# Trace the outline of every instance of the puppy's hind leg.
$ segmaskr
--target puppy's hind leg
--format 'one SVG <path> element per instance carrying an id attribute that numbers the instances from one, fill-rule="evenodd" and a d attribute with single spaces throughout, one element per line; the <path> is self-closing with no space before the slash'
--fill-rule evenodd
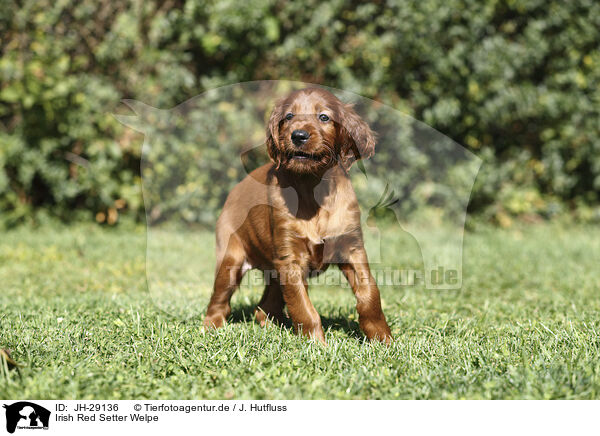
<path id="1" fill-rule="evenodd" d="M 244 273 L 243 266 L 246 256 L 243 246 L 236 236 L 232 235 L 228 242 L 227 247 L 216 273 L 213 291 L 204 320 L 204 326 L 210 328 L 216 328 L 220 327 L 224 324 L 231 313 L 230 300 L 233 294 L 239 285 Z"/>
<path id="2" fill-rule="evenodd" d="M 285 304 L 281 287 L 279 282 L 276 277 L 272 277 L 265 273 L 266 286 L 262 297 L 255 311 L 256 320 L 260 323 L 261 327 L 264 327 L 270 319 L 272 319 L 279 323 L 283 323 L 286 318 L 283 312 L 283 309 Z"/>

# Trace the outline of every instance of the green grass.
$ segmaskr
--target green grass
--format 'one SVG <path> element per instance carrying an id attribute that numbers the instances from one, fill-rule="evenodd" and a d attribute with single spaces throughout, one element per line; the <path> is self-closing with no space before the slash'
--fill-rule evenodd
<path id="1" fill-rule="evenodd" d="M 325 348 L 294 335 L 289 328 L 272 327 L 261 329 L 252 320 L 253 307 L 261 296 L 258 287 L 245 287 L 233 297 L 233 321 L 215 333 L 202 334 L 201 319 L 210 291 L 208 285 L 195 286 L 196 281 L 209 281 L 214 267 L 211 233 L 180 235 L 166 231 L 157 232 L 155 241 L 181 247 L 181 253 L 172 250 L 158 251 L 153 272 L 166 278 L 157 291 L 148 292 L 145 274 L 145 229 L 104 230 L 92 227 L 20 229 L 0 235 L 0 347 L 12 349 L 13 358 L 24 365 L 20 374 L 0 372 L 0 399 L 28 398 L 190 398 L 327 399 L 374 398 L 402 399 L 489 398 L 599 398 L 600 389 L 600 274 L 600 230 L 596 228 L 541 225 L 511 230 L 485 228 L 466 234 L 464 253 L 464 285 L 461 291 L 429 291 L 419 287 L 382 288 L 384 309 L 396 340 L 391 347 L 365 342 L 358 328 L 353 296 L 348 289 L 317 287 L 310 296 L 322 317 L 329 346 Z M 415 254 L 398 242 L 386 247 L 396 252 L 399 264 L 415 265 Z"/>

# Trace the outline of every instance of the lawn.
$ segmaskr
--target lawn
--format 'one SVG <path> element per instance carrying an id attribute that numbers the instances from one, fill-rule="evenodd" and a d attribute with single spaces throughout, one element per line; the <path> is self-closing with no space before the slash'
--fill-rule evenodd
<path id="1" fill-rule="evenodd" d="M 296 336 L 287 328 L 273 327 L 261 328 L 253 322 L 253 307 L 260 298 L 260 288 L 247 285 L 233 297 L 233 320 L 222 330 L 203 334 L 201 315 L 211 292 L 208 286 L 194 287 L 194 277 L 211 277 L 213 268 L 212 235 L 207 232 L 178 233 L 161 229 L 157 241 L 175 241 L 195 254 L 164 252 L 164 265 L 179 257 L 181 267 L 165 270 L 165 295 L 154 295 L 148 291 L 145 273 L 146 229 L 142 228 L 105 229 L 87 226 L 23 228 L 0 234 L 0 348 L 11 348 L 14 359 L 25 366 L 20 371 L 0 372 L 0 399 L 84 398 L 89 399 L 167 398 L 229 399 L 234 398 L 281 399 L 418 399 L 491 398 L 495 399 L 600 398 L 600 228 L 539 224 L 504 230 L 484 226 L 465 235 L 463 288 L 457 291 L 429 291 L 420 286 L 382 288 L 383 307 L 396 340 L 391 347 L 365 342 L 359 330 L 351 290 L 340 287 L 315 287 L 310 296 L 322 317 L 328 344 L 326 348 Z M 414 263 L 414 255 L 400 243 L 391 244 L 399 262 Z M 160 246 L 153 261 L 161 264 Z M 178 291 L 167 291 L 180 280 Z"/>

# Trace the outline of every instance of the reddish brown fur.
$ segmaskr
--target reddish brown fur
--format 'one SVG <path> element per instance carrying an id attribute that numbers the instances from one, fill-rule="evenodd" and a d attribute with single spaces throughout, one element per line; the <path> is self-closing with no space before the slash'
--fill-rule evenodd
<path id="1" fill-rule="evenodd" d="M 273 162 L 256 169 L 234 188 L 229 195 L 217 224 L 217 268 L 214 289 L 204 322 L 206 327 L 221 327 L 230 314 L 230 299 L 248 266 L 277 274 L 267 276 L 268 283 L 255 314 L 262 326 L 271 318 L 281 322 L 285 317 L 283 310 L 286 305 L 296 331 L 325 343 L 321 320 L 310 300 L 307 291 L 307 275 L 324 271 L 332 262 L 338 265 L 348 280 L 356 297 L 360 326 L 368 338 L 391 342 L 392 336 L 381 308 L 379 291 L 370 271 L 362 237 L 359 207 L 347 171 L 355 160 L 367 158 L 373 154 L 375 141 L 373 132 L 349 105 L 344 104 L 327 91 L 317 88 L 308 88 L 293 93 L 274 107 L 267 128 L 267 148 Z M 308 141 L 299 147 L 293 144 L 290 133 L 300 128 L 310 133 Z M 311 157 L 298 157 L 298 149 Z M 318 117 L 326 114 L 331 119 L 324 121 Z M 294 114 L 291 119 L 285 119 L 288 113 Z"/>

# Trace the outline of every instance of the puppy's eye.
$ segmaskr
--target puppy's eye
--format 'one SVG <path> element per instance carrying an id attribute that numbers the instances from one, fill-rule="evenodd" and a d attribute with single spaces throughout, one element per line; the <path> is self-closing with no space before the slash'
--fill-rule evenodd
<path id="1" fill-rule="evenodd" d="M 289 114 L 286 114 L 285 118 L 286 120 L 290 120 L 295 116 L 291 113 L 288 113 Z"/>
<path id="2" fill-rule="evenodd" d="M 325 114 L 320 114 L 319 117 L 320 121 L 325 122 L 329 121 L 330 118 Z"/>

